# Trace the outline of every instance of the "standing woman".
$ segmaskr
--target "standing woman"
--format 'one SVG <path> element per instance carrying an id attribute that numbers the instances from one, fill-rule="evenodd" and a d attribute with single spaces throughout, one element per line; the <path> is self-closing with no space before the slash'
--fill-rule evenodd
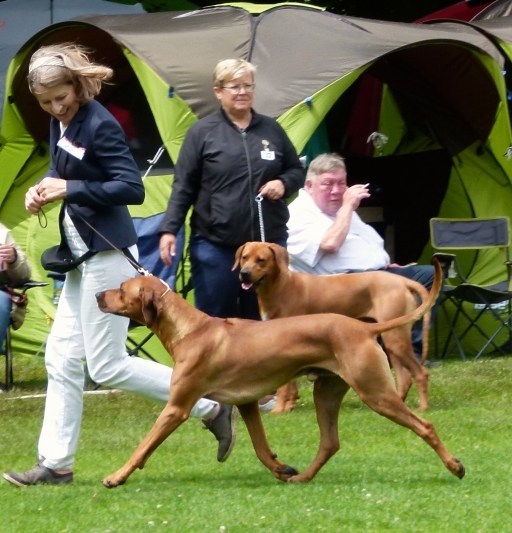
<path id="1" fill-rule="evenodd" d="M 303 186 L 305 173 L 294 147 L 281 126 L 272 118 L 258 113 L 252 108 L 255 85 L 255 67 L 243 59 L 228 59 L 219 62 L 213 72 L 213 91 L 220 104 L 218 112 L 199 120 L 188 130 L 177 162 L 172 192 L 164 219 L 160 226 L 160 256 L 165 265 L 171 266 L 176 246 L 176 235 L 186 218 L 188 210 L 192 206 L 190 249 L 191 271 L 196 307 L 211 316 L 260 319 L 255 292 L 242 291 L 237 271 L 232 271 L 237 248 L 246 242 L 263 240 L 262 226 L 266 241 L 286 246 L 288 211 L 285 201 Z M 255 199 L 261 194 L 261 212 Z"/>
<path id="2" fill-rule="evenodd" d="M 24 473 L 5 473 L 4 478 L 15 485 L 24 486 L 42 483 L 58 484 L 71 482 L 73 478 L 73 464 L 78 442 L 82 415 L 84 372 L 84 359 L 92 379 L 97 383 L 135 393 L 164 404 L 168 399 L 172 369 L 165 365 L 126 355 L 125 343 L 129 319 L 100 312 L 94 294 L 117 287 L 135 274 L 133 267 L 122 254 L 112 249 L 107 240 L 120 249 L 127 249 L 137 258 L 137 236 L 127 206 L 142 203 L 145 195 L 140 173 L 129 151 L 125 136 L 118 122 L 94 97 L 99 94 L 103 82 L 111 78 L 113 73 L 109 67 L 91 63 L 84 48 L 70 43 L 43 47 L 34 53 L 29 64 L 28 86 L 43 110 L 51 114 L 50 133 L 51 166 L 47 176 L 28 190 L 25 200 L 26 210 L 35 215 L 40 214 L 47 203 L 62 200 L 59 222 L 60 233 L 76 259 L 88 251 L 95 254 L 67 274 L 46 349 L 45 359 L 48 376 L 48 384 L 44 418 L 38 446 L 39 461 L 36 467 Z M 234 409 L 202 398 L 194 407 L 190 415 L 206 419 L 205 424 L 219 441 L 218 460 L 223 462 L 231 451 L 235 438 Z M 89 224 L 107 239 L 100 237 Z"/>

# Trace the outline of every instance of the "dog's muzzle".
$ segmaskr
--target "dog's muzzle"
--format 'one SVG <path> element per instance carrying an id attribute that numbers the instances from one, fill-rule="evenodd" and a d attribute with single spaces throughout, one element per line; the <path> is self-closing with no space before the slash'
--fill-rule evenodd
<path id="1" fill-rule="evenodd" d="M 246 270 L 242 269 L 240 272 L 239 277 L 242 283 L 242 288 L 245 290 L 256 290 L 265 279 L 266 275 L 256 281 L 252 281 L 252 276 L 250 270 Z"/>

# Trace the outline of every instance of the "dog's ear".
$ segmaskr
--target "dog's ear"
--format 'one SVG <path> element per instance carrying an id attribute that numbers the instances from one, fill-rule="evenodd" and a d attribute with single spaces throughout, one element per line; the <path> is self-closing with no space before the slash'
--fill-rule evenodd
<path id="1" fill-rule="evenodd" d="M 270 243 L 269 246 L 270 249 L 274 255 L 277 263 L 279 267 L 283 270 L 287 270 L 289 266 L 289 254 L 285 248 L 279 245 L 274 243 Z"/>
<path id="2" fill-rule="evenodd" d="M 241 245 L 236 252 L 235 257 L 235 262 L 232 268 L 232 272 L 233 271 L 240 266 L 240 262 L 245 244 L 243 245 Z"/>
<path id="3" fill-rule="evenodd" d="M 139 290 L 139 295 L 141 299 L 142 305 L 142 313 L 147 327 L 150 328 L 154 323 L 156 319 L 157 315 L 157 310 L 155 306 L 154 297 L 154 290 L 146 290 L 141 286 Z"/>

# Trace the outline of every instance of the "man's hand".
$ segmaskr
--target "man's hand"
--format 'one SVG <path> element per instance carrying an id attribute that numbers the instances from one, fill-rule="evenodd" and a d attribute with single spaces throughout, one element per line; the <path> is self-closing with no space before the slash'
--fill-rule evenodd
<path id="1" fill-rule="evenodd" d="M 348 188 L 343 195 L 343 205 L 350 207 L 354 212 L 359 206 L 361 201 L 366 198 L 370 197 L 370 193 L 367 188 L 367 185 L 357 184 Z"/>
<path id="2" fill-rule="evenodd" d="M 265 198 L 276 201 L 282 198 L 285 192 L 285 187 L 283 182 L 279 179 L 275 179 L 266 183 L 260 188 L 259 193 Z"/>
<path id="3" fill-rule="evenodd" d="M 160 238 L 159 247 L 160 252 L 160 256 L 163 262 L 166 266 L 171 267 L 173 263 L 173 259 L 176 254 L 176 235 L 169 233 L 163 233 Z"/>
<path id="4" fill-rule="evenodd" d="M 349 231 L 353 212 L 358 208 L 360 203 L 363 198 L 368 198 L 370 195 L 366 185 L 357 184 L 351 187 L 347 188 L 343 194 L 341 207 L 336 214 L 334 223 L 325 231 L 319 247 L 320 251 L 326 254 L 332 254 L 337 253 L 345 241 Z"/>

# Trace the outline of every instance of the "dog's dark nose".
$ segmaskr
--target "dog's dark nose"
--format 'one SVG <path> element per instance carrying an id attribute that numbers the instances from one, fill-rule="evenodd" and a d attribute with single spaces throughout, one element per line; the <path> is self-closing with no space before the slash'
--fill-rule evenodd
<path id="1" fill-rule="evenodd" d="M 95 294 L 95 297 L 97 301 L 99 301 L 103 294 L 103 292 L 99 292 Z"/>
<path id="2" fill-rule="evenodd" d="M 244 269 L 243 268 L 240 272 L 240 280 L 246 283 L 251 283 L 251 274 L 250 270 Z"/>

